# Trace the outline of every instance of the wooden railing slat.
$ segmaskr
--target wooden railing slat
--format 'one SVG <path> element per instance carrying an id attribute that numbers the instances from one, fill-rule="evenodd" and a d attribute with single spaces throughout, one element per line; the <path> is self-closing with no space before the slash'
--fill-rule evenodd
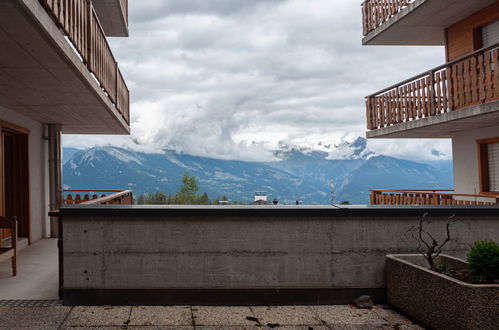
<path id="1" fill-rule="evenodd" d="M 107 42 L 105 34 L 100 24 L 92 4 L 91 0 L 39 0 L 45 7 L 53 17 L 55 22 L 69 39 L 83 60 L 89 71 L 94 74 L 101 87 L 104 91 L 128 124 L 130 123 L 129 118 L 129 109 L 130 105 L 128 88 L 120 73 L 112 52 Z M 127 19 L 128 15 L 128 0 L 119 0 Z"/>

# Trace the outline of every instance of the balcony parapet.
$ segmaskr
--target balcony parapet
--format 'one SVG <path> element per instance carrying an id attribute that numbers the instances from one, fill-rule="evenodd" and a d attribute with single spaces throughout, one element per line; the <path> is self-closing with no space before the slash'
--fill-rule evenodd
<path id="1" fill-rule="evenodd" d="M 133 194 L 131 190 L 64 190 L 63 194 L 64 196 L 63 201 L 64 205 L 114 205 L 112 204 L 133 205 Z"/>
<path id="2" fill-rule="evenodd" d="M 481 104 L 499 99 L 499 43 L 495 45 L 481 49 L 411 78 L 366 97 L 366 105 L 367 127 L 370 130 L 380 129 L 398 124 L 438 115 L 456 110 Z"/>
<path id="3" fill-rule="evenodd" d="M 458 205 L 471 205 L 494 206 L 499 205 L 499 195 L 481 194 L 458 194 L 451 190 L 419 190 L 421 189 L 405 190 L 393 189 L 391 190 L 371 190 L 370 201 L 371 205 L 416 205 L 429 206 Z"/>
<path id="4" fill-rule="evenodd" d="M 362 3 L 363 25 L 363 35 L 366 36 L 398 13 L 416 0 L 367 0 Z"/>
<path id="5" fill-rule="evenodd" d="M 44 7 L 51 16 L 56 24 L 68 38 L 76 50 L 89 71 L 92 73 L 103 91 L 115 106 L 127 124 L 130 124 L 129 91 L 108 43 L 104 32 L 97 16 L 91 0 L 74 0 L 70 1 L 50 0 L 39 0 Z"/>

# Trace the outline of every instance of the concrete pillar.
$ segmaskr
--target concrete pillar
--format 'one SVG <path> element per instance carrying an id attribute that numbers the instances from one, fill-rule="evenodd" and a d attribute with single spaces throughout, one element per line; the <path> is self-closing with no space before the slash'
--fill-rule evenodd
<path id="1" fill-rule="evenodd" d="M 62 151 L 61 138 L 62 126 L 57 124 L 48 124 L 48 135 L 49 139 L 48 143 L 49 155 L 49 204 L 50 210 L 57 210 L 62 204 L 62 168 L 61 149 Z M 50 222 L 50 237 L 54 238 L 58 238 L 58 221 L 57 217 L 51 217 Z"/>

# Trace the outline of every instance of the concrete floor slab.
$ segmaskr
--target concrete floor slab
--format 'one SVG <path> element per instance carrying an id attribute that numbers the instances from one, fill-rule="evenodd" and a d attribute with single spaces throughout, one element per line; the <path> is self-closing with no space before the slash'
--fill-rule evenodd
<path id="1" fill-rule="evenodd" d="M 29 246 L 18 253 L 18 273 L 16 277 L 12 277 L 10 260 L 0 263 L 0 300 L 20 299 L 27 300 L 54 300 L 58 299 L 58 258 L 57 239 L 42 239 Z"/>
<path id="2" fill-rule="evenodd" d="M 73 308 L 64 322 L 63 326 L 125 326 L 129 323 L 129 319 L 131 311 L 131 307 L 122 307 L 106 306 L 98 307 L 78 306 Z"/>
<path id="3" fill-rule="evenodd" d="M 253 313 L 249 307 L 215 307 L 197 306 L 193 306 L 192 310 L 196 326 L 219 326 L 223 325 L 228 326 L 255 326 L 256 322 L 248 320 L 247 317 L 255 317 Z"/>
<path id="4" fill-rule="evenodd" d="M 70 310 L 70 307 L 58 306 L 54 307 L 0 307 L 0 329 L 12 329 L 16 328 L 35 329 L 55 329 L 60 327 Z"/>
<path id="5" fill-rule="evenodd" d="M 323 325 L 323 322 L 312 312 L 308 306 L 270 306 L 268 307 L 251 307 L 251 309 L 262 325 L 272 325 L 276 326 L 291 325 Z"/>
<path id="6" fill-rule="evenodd" d="M 192 315 L 190 306 L 134 306 L 131 313 L 129 325 L 134 326 L 192 326 Z"/>

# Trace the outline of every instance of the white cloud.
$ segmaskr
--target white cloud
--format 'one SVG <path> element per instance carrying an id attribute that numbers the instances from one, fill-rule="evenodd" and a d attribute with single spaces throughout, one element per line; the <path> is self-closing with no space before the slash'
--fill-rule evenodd
<path id="1" fill-rule="evenodd" d="M 132 101 L 132 137 L 85 137 L 71 136 L 64 139 L 68 145 L 115 144 L 150 150 L 172 148 L 196 155 L 247 160 L 269 159 L 273 156 L 266 151 L 248 147 L 244 141 L 271 139 L 291 142 L 312 139 L 328 141 L 365 135 L 364 96 L 440 64 L 444 61 L 443 49 L 439 47 L 361 47 L 361 32 L 360 1 L 342 0 L 239 0 L 149 0 L 145 1 L 130 1 L 130 38 L 112 38 L 110 42 L 131 91 Z M 425 157 L 426 150 L 411 147 L 428 147 L 428 142 L 395 142 L 392 147 L 382 146 L 384 151 L 393 155 L 402 155 L 400 145 L 418 150 L 415 156 Z"/>

